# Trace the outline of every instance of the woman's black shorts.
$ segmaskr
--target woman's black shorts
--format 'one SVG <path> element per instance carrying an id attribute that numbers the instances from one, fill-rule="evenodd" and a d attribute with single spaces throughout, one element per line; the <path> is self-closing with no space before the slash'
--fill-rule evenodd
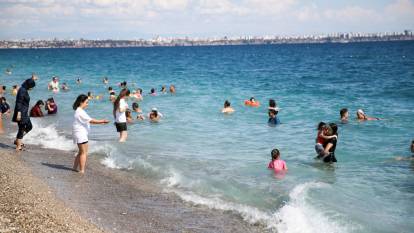
<path id="1" fill-rule="evenodd" d="M 115 127 L 116 125 L 117 132 L 127 131 L 127 124 L 125 123 L 121 123 L 115 122 Z"/>

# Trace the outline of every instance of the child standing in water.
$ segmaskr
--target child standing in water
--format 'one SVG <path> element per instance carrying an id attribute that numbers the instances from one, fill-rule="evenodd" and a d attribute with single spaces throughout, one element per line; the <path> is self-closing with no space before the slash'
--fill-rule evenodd
<path id="1" fill-rule="evenodd" d="M 88 105 L 89 100 L 87 96 L 83 94 L 79 95 L 73 105 L 73 109 L 75 110 L 73 125 L 72 129 L 73 139 L 74 143 L 77 144 L 79 150 L 74 162 L 73 170 L 83 174 L 85 169 L 87 156 L 88 152 L 88 136 L 90 129 L 90 124 L 106 124 L 110 122 L 107 120 L 97 120 L 90 117 L 85 111 Z"/>
<path id="2" fill-rule="evenodd" d="M 125 142 L 127 138 L 127 121 L 125 112 L 126 112 L 128 108 L 128 103 L 127 105 L 126 98 L 130 95 L 130 91 L 127 89 L 123 89 L 117 98 L 114 103 L 113 114 L 115 119 L 115 123 L 116 129 L 120 134 L 119 142 Z"/>
<path id="3" fill-rule="evenodd" d="M 273 149 L 271 152 L 271 156 L 272 160 L 270 161 L 268 165 L 268 169 L 271 169 L 275 171 L 276 172 L 284 171 L 288 170 L 287 166 L 285 161 L 280 159 L 280 153 L 278 149 Z"/>

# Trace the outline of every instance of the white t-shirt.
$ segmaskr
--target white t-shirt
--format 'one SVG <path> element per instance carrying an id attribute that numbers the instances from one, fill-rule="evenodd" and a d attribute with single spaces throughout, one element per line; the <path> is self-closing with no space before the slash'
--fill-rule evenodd
<path id="1" fill-rule="evenodd" d="M 124 112 L 120 112 L 119 109 L 123 109 L 126 110 L 128 108 L 128 104 L 126 103 L 125 99 L 120 99 L 119 106 L 119 107 L 116 111 L 116 117 L 115 121 L 118 123 L 125 123 L 127 122 L 126 117 L 125 111 Z"/>
<path id="2" fill-rule="evenodd" d="M 51 81 L 49 84 L 50 88 L 54 90 L 59 90 L 59 82 L 57 82 Z"/>
<path id="3" fill-rule="evenodd" d="M 81 108 L 79 106 L 75 112 L 72 130 L 74 143 L 82 143 L 88 141 L 88 134 L 90 130 L 90 121 L 93 119 Z"/>

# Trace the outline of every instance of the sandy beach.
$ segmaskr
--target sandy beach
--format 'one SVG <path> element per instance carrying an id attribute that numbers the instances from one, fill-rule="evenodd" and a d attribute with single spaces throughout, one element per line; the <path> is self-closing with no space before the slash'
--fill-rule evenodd
<path id="1" fill-rule="evenodd" d="M 97 227 L 84 219 L 78 214 L 66 206 L 63 202 L 56 198 L 53 191 L 41 180 L 33 175 L 20 159 L 21 157 L 8 149 L 1 149 L 0 154 L 0 188 L 1 192 L 0 197 L 0 232 L 104 232 Z M 6 145 L 1 144 L 2 148 Z"/>
<path id="2" fill-rule="evenodd" d="M 81 175 L 71 170 L 74 152 L 67 152 L 41 148 L 36 146 L 28 145 L 27 151 L 16 153 L 8 137 L 1 136 L 0 162 L 1 186 L 2 193 L 0 197 L 1 207 L 0 232 L 103 232 L 168 232 L 262 232 L 266 230 L 260 226 L 254 226 L 247 224 L 239 215 L 229 212 L 209 209 L 202 206 L 197 206 L 183 202 L 176 194 L 163 192 L 160 188 L 137 176 L 130 172 L 121 170 L 112 170 L 101 165 L 99 155 L 89 155 L 86 175 Z"/>

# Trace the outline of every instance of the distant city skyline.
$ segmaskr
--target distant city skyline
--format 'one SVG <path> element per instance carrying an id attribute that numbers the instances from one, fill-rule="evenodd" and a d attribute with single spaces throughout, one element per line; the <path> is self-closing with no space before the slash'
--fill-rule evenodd
<path id="1" fill-rule="evenodd" d="M 168 38 L 181 38 L 185 37 L 200 38 L 255 36 L 270 36 L 315 35 L 345 32 L 364 33 L 398 32 L 414 29 L 414 0 L 340 1 L 332 1 L 320 0 L 315 1 L 291 0 L 142 0 L 74 0 L 70 1 L 54 0 L 1 0 L 0 5 L 0 40 L 24 39 L 49 39 L 53 38 L 68 39 L 77 39 L 81 38 L 90 39 L 149 39 L 158 36 Z"/>

